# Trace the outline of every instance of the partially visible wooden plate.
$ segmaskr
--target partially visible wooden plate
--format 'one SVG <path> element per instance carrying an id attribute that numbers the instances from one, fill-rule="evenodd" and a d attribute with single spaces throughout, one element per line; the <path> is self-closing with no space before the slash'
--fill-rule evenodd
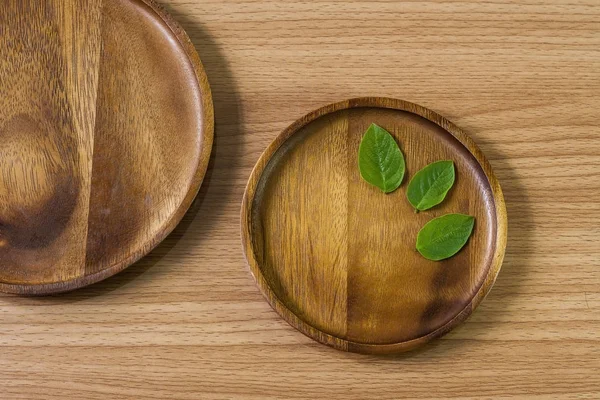
<path id="1" fill-rule="evenodd" d="M 167 236 L 182 218 L 198 191 L 206 172 L 213 141 L 213 108 L 209 84 L 194 46 L 179 25 L 153 0 L 9 0 L 3 3 L 0 15 L 0 290 L 20 294 L 47 294 L 70 290 L 101 280 L 122 270 L 146 254 Z"/>
<path id="2" fill-rule="evenodd" d="M 313 339 L 341 350 L 366 353 L 391 353 L 412 349 L 444 334 L 467 318 L 490 290 L 501 267 L 506 245 L 507 219 L 501 188 L 483 154 L 466 134 L 443 117 L 423 107 L 400 100 L 381 98 L 361 98 L 334 104 L 312 112 L 289 127 L 270 145 L 257 164 L 249 180 L 242 207 L 242 234 L 246 258 L 259 287 L 273 308 L 293 326 Z M 358 148 L 363 134 L 371 123 L 377 123 L 394 135 L 406 157 L 407 175 L 403 184 L 396 192 L 386 195 L 361 179 L 357 162 Z M 415 249 L 416 235 L 426 222 L 444 214 L 457 212 L 476 216 L 474 234 L 465 248 L 453 258 L 440 262 L 427 261 Z M 405 196 L 407 183 L 414 173 L 432 161 L 454 159 L 457 171 L 456 184 L 442 205 L 416 215 Z"/>

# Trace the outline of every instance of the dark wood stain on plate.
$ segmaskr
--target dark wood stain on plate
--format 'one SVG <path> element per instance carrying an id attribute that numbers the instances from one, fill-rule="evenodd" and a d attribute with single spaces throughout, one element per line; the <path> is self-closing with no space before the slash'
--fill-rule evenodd
<path id="1" fill-rule="evenodd" d="M 172 18 L 152 0 L 8 0 L 3 3 L 0 15 L 0 291 L 24 294 L 48 294 L 74 289 L 113 275 L 139 259 L 159 243 L 178 223 L 196 195 L 205 174 L 213 140 L 213 109 L 210 89 L 198 55 L 186 34 Z"/>
<path id="2" fill-rule="evenodd" d="M 315 111 L 295 123 L 280 135 L 261 157 L 250 178 L 242 207 L 242 233 L 245 252 L 252 272 L 270 304 L 292 325 L 310 337 L 339 349 L 367 353 L 387 353 L 411 349 L 445 333 L 468 316 L 490 289 L 501 267 L 506 241 L 506 212 L 500 187 L 485 157 L 466 134 L 438 114 L 414 104 L 394 99 L 364 98 L 334 104 Z M 362 180 L 357 167 L 358 146 L 367 127 L 374 122 L 389 130 L 397 140 L 406 157 L 408 172 L 403 185 L 394 193 L 385 195 Z M 477 217 L 474 233 L 465 249 L 452 258 L 441 262 L 428 261 L 415 251 L 416 236 L 421 227 L 432 218 L 452 212 L 468 213 Z M 455 160 L 458 178 L 445 202 L 431 210 L 415 214 L 405 195 L 406 184 L 415 172 L 430 163 L 442 159 Z"/>

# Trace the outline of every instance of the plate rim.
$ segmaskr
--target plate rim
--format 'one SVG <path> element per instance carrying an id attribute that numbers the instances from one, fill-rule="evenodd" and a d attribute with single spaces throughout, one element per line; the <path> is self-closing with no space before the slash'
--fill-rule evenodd
<path id="1" fill-rule="evenodd" d="M 496 280 L 502 265 L 506 249 L 508 224 L 505 201 L 501 187 L 488 160 L 470 136 L 449 120 L 431 109 L 408 101 L 387 97 L 358 97 L 330 104 L 312 111 L 294 122 L 276 137 L 261 155 L 250 175 L 243 197 L 241 211 L 241 236 L 244 255 L 249 269 L 260 291 L 272 308 L 287 322 L 297 330 L 314 340 L 339 350 L 367 354 L 390 354 L 412 350 L 444 335 L 467 319 L 488 294 Z M 276 295 L 264 277 L 254 253 L 251 230 L 252 216 L 252 209 L 257 187 L 268 164 L 272 157 L 287 140 L 305 126 L 319 118 L 338 111 L 364 107 L 383 108 L 413 113 L 439 126 L 453 136 L 471 153 L 483 170 L 491 189 L 496 211 L 496 237 L 495 250 L 490 267 L 479 289 L 471 298 L 468 304 L 445 324 L 433 331 L 414 339 L 390 344 L 372 344 L 355 342 L 328 334 L 307 323 L 291 311 Z"/>
<path id="2" fill-rule="evenodd" d="M 143 243 L 134 251 L 118 262 L 93 274 L 85 275 L 69 280 L 42 284 L 12 283 L 0 282 L 0 292 L 28 296 L 41 296 L 64 293 L 91 285 L 106 279 L 124 270 L 146 256 L 168 237 L 183 218 L 191 206 L 198 193 L 206 175 L 214 141 L 214 107 L 212 93 L 206 72 L 196 48 L 185 30 L 165 8 L 154 0 L 129 0 L 127 1 L 141 2 L 152 10 L 167 26 L 183 49 L 192 68 L 197 82 L 197 89 L 200 94 L 202 111 L 202 138 L 197 166 L 184 199 L 178 207 L 155 235 Z"/>

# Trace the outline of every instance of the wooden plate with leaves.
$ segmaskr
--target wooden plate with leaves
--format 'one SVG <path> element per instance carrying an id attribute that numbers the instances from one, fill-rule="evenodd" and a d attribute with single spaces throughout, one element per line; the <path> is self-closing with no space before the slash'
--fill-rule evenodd
<path id="1" fill-rule="evenodd" d="M 2 3 L 0 15 L 0 224 L 0 290 L 20 294 L 47 294 L 70 290 L 101 280 L 122 270 L 146 254 L 169 234 L 181 219 L 196 195 L 205 175 L 213 142 L 213 107 L 209 85 L 198 55 L 186 32 L 153 0 L 9 0 Z"/>
<path id="2" fill-rule="evenodd" d="M 392 353 L 412 349 L 446 333 L 469 316 L 490 290 L 501 267 L 506 245 L 507 218 L 501 189 L 488 162 L 472 140 L 456 126 L 431 110 L 405 101 L 383 98 L 360 98 L 333 104 L 312 112 L 287 128 L 268 148 L 258 162 L 249 180 L 242 206 L 242 234 L 245 253 L 252 273 L 271 306 L 290 324 L 313 339 L 341 350 L 365 353 Z M 387 194 L 361 177 L 359 165 L 359 149 L 365 133 L 373 123 L 390 132 L 403 154 L 404 172 L 398 188 Z M 416 249 L 417 235 L 429 221 L 447 214 L 473 216 L 474 227 L 466 245 L 452 257 L 437 261 L 428 260 Z M 455 168 L 453 184 L 440 204 L 417 213 L 407 197 L 408 184 L 423 167 L 441 160 L 452 161 Z M 389 163 L 390 157 L 382 157 L 382 163 Z"/>

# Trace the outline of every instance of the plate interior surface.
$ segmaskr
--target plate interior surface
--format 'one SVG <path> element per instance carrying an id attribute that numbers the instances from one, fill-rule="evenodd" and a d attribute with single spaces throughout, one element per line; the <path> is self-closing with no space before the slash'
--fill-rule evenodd
<path id="1" fill-rule="evenodd" d="M 465 136 L 463 142 L 449 131 L 456 128 L 442 118 L 419 106 L 387 99 L 360 99 L 319 110 L 296 123 L 280 136 L 261 158 L 250 180 L 245 199 L 242 222 L 248 261 L 261 289 L 275 309 L 294 326 L 315 339 L 343 350 L 373 353 L 406 350 L 442 334 L 469 315 L 472 309 L 491 286 L 499 269 L 504 250 L 505 222 L 504 205 L 499 187 L 487 177 L 492 171 L 472 142 Z M 402 185 L 396 192 L 387 195 L 362 180 L 358 167 L 358 148 L 363 135 L 371 123 L 376 123 L 389 131 L 396 139 L 406 158 L 407 172 Z M 454 257 L 440 262 L 427 261 L 415 249 L 417 232 L 430 220 L 447 213 L 464 213 L 477 217 L 474 232 L 466 247 Z M 441 206 L 416 214 L 406 198 L 407 183 L 419 169 L 437 160 L 454 160 L 458 179 Z"/>
<path id="2" fill-rule="evenodd" d="M 0 239 L 0 290 L 25 294 L 46 294 L 73 289 L 102 279 L 123 269 L 150 251 L 174 228 L 190 205 L 204 177 L 213 140 L 213 109 L 210 91 L 199 57 L 186 34 L 166 12 L 151 0 L 7 0 L 0 14 Z"/>

